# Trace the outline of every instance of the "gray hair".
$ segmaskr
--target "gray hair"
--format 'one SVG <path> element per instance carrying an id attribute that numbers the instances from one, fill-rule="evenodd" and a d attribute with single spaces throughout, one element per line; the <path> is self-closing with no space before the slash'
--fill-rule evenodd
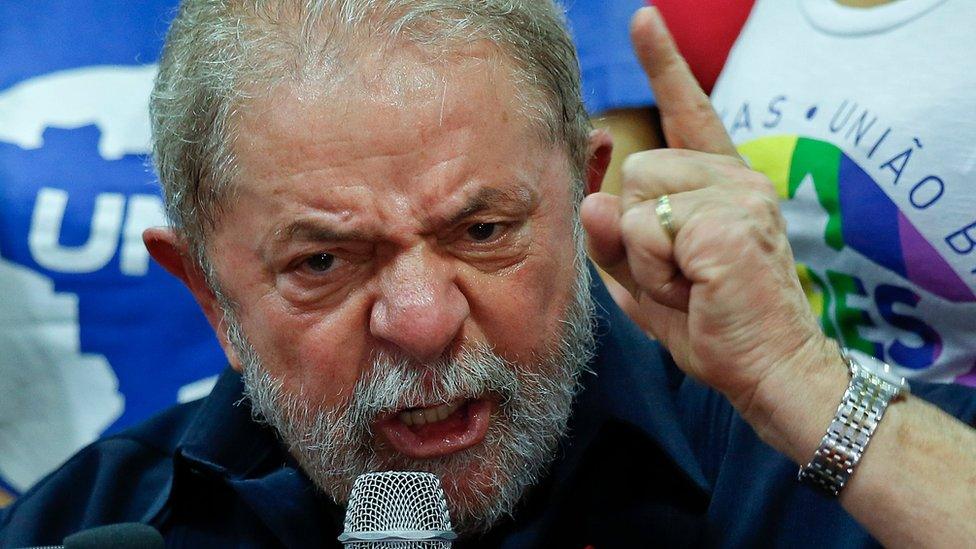
<path id="1" fill-rule="evenodd" d="M 529 117 L 540 124 L 547 141 L 564 147 L 573 168 L 577 194 L 581 196 L 589 123 L 580 97 L 579 70 L 575 50 L 566 28 L 564 16 L 553 0 L 183 0 L 169 31 L 150 105 L 155 165 L 162 185 L 168 217 L 206 270 L 205 237 L 216 226 L 218 214 L 237 171 L 231 148 L 235 116 L 256 93 L 269 93 L 277 83 L 290 80 L 298 82 L 367 48 L 380 49 L 404 42 L 442 51 L 485 39 L 492 44 L 512 63 L 528 108 L 536 112 Z"/>

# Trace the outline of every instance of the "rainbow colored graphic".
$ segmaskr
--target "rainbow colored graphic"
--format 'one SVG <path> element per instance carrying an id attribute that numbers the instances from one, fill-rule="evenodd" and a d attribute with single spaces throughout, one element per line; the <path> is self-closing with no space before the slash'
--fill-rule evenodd
<path id="1" fill-rule="evenodd" d="M 872 261 L 931 293 L 955 303 L 976 302 L 974 293 L 938 252 L 920 233 L 871 177 L 834 144 L 793 135 L 785 135 L 758 139 L 740 145 L 739 150 L 755 169 L 768 175 L 782 199 L 792 199 L 801 183 L 808 175 L 812 176 L 818 200 L 828 216 L 824 237 L 826 244 L 836 250 L 848 246 Z"/>

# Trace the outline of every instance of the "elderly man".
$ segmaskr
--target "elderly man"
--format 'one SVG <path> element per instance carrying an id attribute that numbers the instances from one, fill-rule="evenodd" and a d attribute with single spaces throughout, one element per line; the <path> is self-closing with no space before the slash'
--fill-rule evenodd
<path id="1" fill-rule="evenodd" d="M 610 137 L 589 130 L 579 98 L 576 61 L 556 7 L 546 0 L 418 0 L 220 1 L 186 0 L 170 32 L 152 104 L 157 163 L 174 227 L 147 231 L 145 241 L 155 259 L 189 286 L 218 334 L 231 365 L 210 396 L 84 450 L 23 498 L 4 516 L 0 545 L 56 543 L 67 533 L 100 524 L 136 520 L 156 526 L 173 546 L 318 546 L 335 544 L 352 481 L 363 471 L 427 470 L 440 476 L 463 546 L 607 547 L 628 544 L 869 544 L 962 543 L 976 539 L 976 436 L 970 428 L 904 390 L 866 358 L 843 355 L 821 333 L 799 285 L 769 181 L 744 166 L 652 9 L 637 14 L 632 33 L 658 98 L 671 150 L 644 153 L 627 161 L 623 197 L 595 194 L 611 153 Z M 613 304 L 602 285 L 591 278 L 582 249 L 584 225 L 593 257 L 637 298 L 641 315 L 675 359 L 666 358 Z M 918 387 L 917 391 L 971 423 L 976 400 L 964 387 Z"/>

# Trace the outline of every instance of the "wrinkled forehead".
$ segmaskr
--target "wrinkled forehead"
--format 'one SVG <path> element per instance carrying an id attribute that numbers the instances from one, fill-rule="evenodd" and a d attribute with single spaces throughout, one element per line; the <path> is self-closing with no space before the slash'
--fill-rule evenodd
<path id="1" fill-rule="evenodd" d="M 537 108 L 526 104 L 531 103 L 512 62 L 488 42 L 477 42 L 457 51 L 435 55 L 422 47 L 403 44 L 401 48 L 377 49 L 363 53 L 353 61 L 328 67 L 318 73 L 307 73 L 302 78 L 282 80 L 263 95 L 256 88 L 241 105 L 233 121 L 236 131 L 233 148 L 236 155 L 256 133 L 285 144 L 297 132 L 314 127 L 319 136 L 334 136 L 335 140 L 386 141 L 393 143 L 432 141 L 461 127 L 487 133 L 503 131 L 509 137 L 523 144 L 548 148 L 553 145 Z M 295 154 L 305 154 L 309 151 L 297 150 Z"/>
<path id="2" fill-rule="evenodd" d="M 434 45 L 424 45 L 399 39 L 379 40 L 371 43 L 361 37 L 349 38 L 361 42 L 348 44 L 340 50 L 327 48 L 316 55 L 300 55 L 293 63 L 301 63 L 267 81 L 255 76 L 246 87 L 242 108 L 237 109 L 238 114 L 248 114 L 248 102 L 283 94 L 283 88 L 296 99 L 310 104 L 322 101 L 350 105 L 368 103 L 379 106 L 408 111 L 438 101 L 445 110 L 448 102 L 458 96 L 451 82 L 477 75 L 491 76 L 480 91 L 482 95 L 498 94 L 501 89 L 512 92 L 505 99 L 511 112 L 528 125 L 542 139 L 554 143 L 554 135 L 550 122 L 552 117 L 545 94 L 519 65 L 498 45 L 486 40 L 456 41 Z M 255 66 L 256 73 L 267 72 Z M 274 63 L 270 58 L 259 61 Z"/>
<path id="3" fill-rule="evenodd" d="M 464 185 L 546 180 L 570 189 L 569 158 L 563 149 L 548 141 L 532 116 L 526 116 L 520 89 L 505 58 L 486 48 L 433 60 L 424 52 L 407 48 L 360 60 L 357 69 L 341 78 L 313 79 L 279 85 L 270 96 L 251 99 L 239 113 L 233 151 L 239 163 L 238 183 L 259 182 L 267 192 L 269 183 L 291 192 L 304 181 L 322 198 L 306 198 L 307 202 L 326 206 L 325 192 L 343 194 L 346 189 L 366 184 L 386 198 L 475 192 L 461 189 Z"/>

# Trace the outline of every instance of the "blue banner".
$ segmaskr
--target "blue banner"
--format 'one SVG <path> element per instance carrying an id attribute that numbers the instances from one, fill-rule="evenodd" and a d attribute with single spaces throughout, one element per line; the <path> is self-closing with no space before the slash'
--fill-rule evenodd
<path id="1" fill-rule="evenodd" d="M 148 162 L 149 142 L 148 99 L 163 39 L 177 0 L 127 2 L 34 0 L 0 2 L 0 198 L 0 505 L 26 488 L 85 444 L 102 434 L 112 433 L 171 404 L 206 394 L 211 379 L 226 363 L 208 325 L 185 287 L 151 261 L 140 239 L 146 227 L 166 224 L 158 188 Z"/>

